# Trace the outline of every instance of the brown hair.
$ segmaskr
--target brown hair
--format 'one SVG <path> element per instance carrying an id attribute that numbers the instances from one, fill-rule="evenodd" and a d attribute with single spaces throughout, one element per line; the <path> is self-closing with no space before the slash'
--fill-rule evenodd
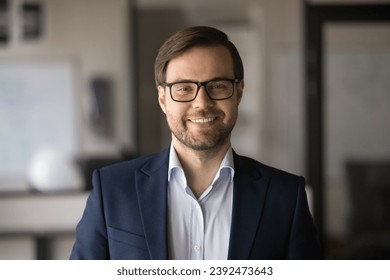
<path id="1" fill-rule="evenodd" d="M 166 71 L 169 61 L 180 55 L 190 48 L 197 46 L 223 46 L 228 49 L 232 57 L 234 65 L 234 70 L 235 78 L 242 80 L 244 77 L 244 72 L 242 60 L 234 44 L 229 39 L 225 33 L 215 28 L 204 26 L 198 26 L 194 27 L 190 27 L 177 32 L 168 39 L 161 47 L 158 52 L 155 62 L 155 77 L 156 85 L 161 85 L 161 83 L 165 82 L 166 76 Z"/>

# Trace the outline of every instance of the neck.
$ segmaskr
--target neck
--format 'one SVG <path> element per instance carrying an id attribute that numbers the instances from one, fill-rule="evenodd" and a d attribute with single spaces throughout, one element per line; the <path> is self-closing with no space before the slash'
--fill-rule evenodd
<path id="1" fill-rule="evenodd" d="M 194 150 L 187 147 L 175 139 L 173 141 L 173 147 L 174 147 L 185 173 L 188 185 L 196 197 L 199 198 L 202 193 L 210 186 L 226 153 L 231 146 L 229 138 L 224 144 L 214 148 L 206 150 Z"/>

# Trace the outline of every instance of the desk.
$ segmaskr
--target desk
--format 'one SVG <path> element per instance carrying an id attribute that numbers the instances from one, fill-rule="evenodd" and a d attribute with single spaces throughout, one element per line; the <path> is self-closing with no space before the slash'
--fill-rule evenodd
<path id="1" fill-rule="evenodd" d="M 76 226 L 82 215 L 89 192 L 75 192 L 73 193 L 50 194 L 34 193 L 24 193 L 0 194 L 0 238 L 18 236 L 30 236 L 35 239 L 36 247 L 36 259 L 50 259 L 51 253 L 50 243 L 52 239 L 62 235 L 69 235 L 74 233 Z"/>

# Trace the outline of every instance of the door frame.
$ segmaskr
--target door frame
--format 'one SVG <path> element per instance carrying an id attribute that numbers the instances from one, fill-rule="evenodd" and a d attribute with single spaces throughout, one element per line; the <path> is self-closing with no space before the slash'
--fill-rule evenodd
<path id="1" fill-rule="evenodd" d="M 336 5 L 314 4 L 304 1 L 304 79 L 305 101 L 306 110 L 305 114 L 306 124 L 305 136 L 306 142 L 306 170 L 307 182 L 313 189 L 313 214 L 316 225 L 318 229 L 320 238 L 326 252 L 325 224 L 324 189 L 325 182 L 324 173 L 324 149 L 325 145 L 324 134 L 324 101 L 325 93 L 323 84 L 324 76 L 323 70 L 324 48 L 324 24 L 331 22 L 390 22 L 390 4 L 382 4 Z"/>

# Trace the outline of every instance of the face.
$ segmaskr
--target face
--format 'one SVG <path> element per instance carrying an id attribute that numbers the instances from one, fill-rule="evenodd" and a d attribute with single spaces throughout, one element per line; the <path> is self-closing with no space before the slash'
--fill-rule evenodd
<path id="1" fill-rule="evenodd" d="M 171 130 L 174 144 L 178 142 L 188 148 L 195 150 L 207 150 L 230 144 L 230 134 L 236 122 L 238 113 L 238 106 L 241 99 L 243 87 L 243 81 L 235 85 L 234 93 L 231 98 L 224 100 L 211 100 L 206 93 L 204 87 L 201 87 L 195 100 L 188 102 L 176 102 L 172 100 L 168 87 L 159 86 L 158 89 L 160 105 L 167 118 L 168 125 Z M 235 79 L 234 72 L 233 61 L 227 48 L 220 46 L 212 47 L 194 47 L 169 62 L 166 72 L 166 82 L 168 83 L 186 80 L 189 81 L 202 82 L 220 78 Z"/>

